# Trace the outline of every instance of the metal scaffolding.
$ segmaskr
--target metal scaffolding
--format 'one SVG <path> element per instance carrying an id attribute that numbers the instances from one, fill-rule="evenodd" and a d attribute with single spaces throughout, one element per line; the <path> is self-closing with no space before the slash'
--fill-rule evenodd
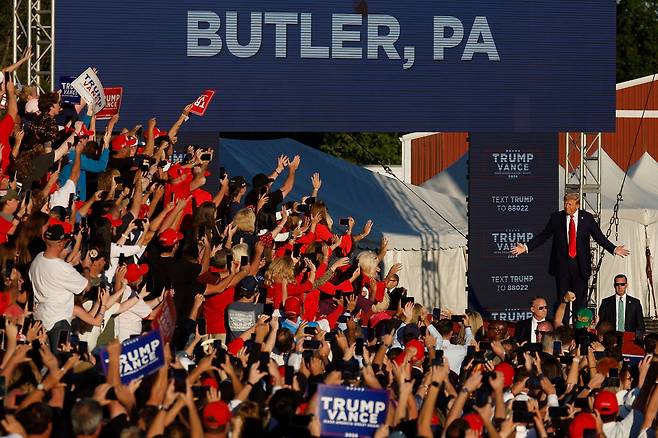
<path id="1" fill-rule="evenodd" d="M 54 73 L 55 57 L 55 0 L 13 0 L 13 62 L 17 62 L 28 47 L 32 47 L 32 56 L 27 60 L 26 66 L 22 66 L 17 73 L 20 80 L 27 85 L 37 86 L 42 91 L 53 91 L 55 87 Z"/>
<path id="2" fill-rule="evenodd" d="M 565 192 L 578 192 L 580 201 L 580 208 L 593 214 L 596 220 L 600 225 L 601 217 L 602 196 L 601 189 L 601 176 L 602 133 L 584 133 L 565 133 L 566 138 L 565 147 Z M 596 304 L 598 299 L 599 283 L 596 266 L 592 266 L 593 275 L 590 279 L 589 287 L 592 292 L 589 304 Z M 590 248 L 593 265 L 598 261 L 601 249 L 596 243 L 591 243 Z"/>

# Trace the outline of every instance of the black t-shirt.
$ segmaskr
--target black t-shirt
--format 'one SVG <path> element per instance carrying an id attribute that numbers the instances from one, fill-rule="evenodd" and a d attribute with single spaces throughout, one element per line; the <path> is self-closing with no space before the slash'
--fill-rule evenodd
<path id="1" fill-rule="evenodd" d="M 187 318 L 193 305 L 195 294 L 204 292 L 205 286 L 198 282 L 197 279 L 201 272 L 201 265 L 180 258 L 168 257 L 163 257 L 154 252 L 150 252 L 148 260 L 150 283 L 152 286 L 152 296 L 159 296 L 166 285 L 171 283 L 175 291 L 174 300 L 177 312 L 177 318 L 179 321 Z"/>

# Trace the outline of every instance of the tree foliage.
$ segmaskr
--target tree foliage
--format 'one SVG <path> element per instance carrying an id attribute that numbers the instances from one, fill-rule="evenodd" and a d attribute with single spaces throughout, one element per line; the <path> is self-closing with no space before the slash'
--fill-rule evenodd
<path id="1" fill-rule="evenodd" d="M 658 0 L 620 0 L 617 5 L 617 64 L 616 71 L 617 83 L 649 75 L 658 72 Z"/>

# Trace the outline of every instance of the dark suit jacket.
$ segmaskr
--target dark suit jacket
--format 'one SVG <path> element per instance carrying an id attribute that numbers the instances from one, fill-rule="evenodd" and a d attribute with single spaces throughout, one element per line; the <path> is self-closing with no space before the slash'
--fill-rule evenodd
<path id="1" fill-rule="evenodd" d="M 568 276 L 568 249 L 567 216 L 564 209 L 552 214 L 544 230 L 527 243 L 528 250 L 532 251 L 553 237 L 549 268 L 549 274 L 558 277 Z M 592 214 L 582 210 L 578 210 L 578 221 L 576 237 L 576 259 L 583 278 L 588 278 L 591 274 L 591 258 L 589 246 L 590 236 L 608 252 L 614 254 L 615 245 L 607 239 L 601 231 Z"/>
<path id="2" fill-rule="evenodd" d="M 514 337 L 519 343 L 525 341 L 530 342 L 531 339 L 532 317 L 530 318 L 518 321 L 516 324 Z"/>
<path id="3" fill-rule="evenodd" d="M 639 300 L 626 294 L 625 323 L 625 332 L 634 332 L 639 329 L 644 330 L 644 326 L 643 313 L 641 303 Z M 599 319 L 609 321 L 616 325 L 617 303 L 618 298 L 616 294 L 615 295 L 603 299 L 599 310 Z"/>

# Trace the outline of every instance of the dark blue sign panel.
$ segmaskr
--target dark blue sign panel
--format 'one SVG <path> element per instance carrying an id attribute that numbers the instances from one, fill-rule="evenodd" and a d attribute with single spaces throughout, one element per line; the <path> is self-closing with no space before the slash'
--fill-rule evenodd
<path id="1" fill-rule="evenodd" d="M 127 384 L 133 380 L 146 376 L 156 371 L 164 365 L 164 349 L 159 330 L 152 330 L 146 334 L 123 342 L 120 358 L 120 374 L 122 383 Z M 106 349 L 102 349 L 100 355 L 104 373 L 107 375 L 108 367 L 108 354 Z"/>
<path id="2" fill-rule="evenodd" d="M 101 81 L 125 87 L 121 113 L 125 123 L 143 122 L 156 113 L 166 124 L 174 121 L 185 104 L 193 102 L 204 89 L 217 91 L 205 118 L 193 118 L 191 129 L 215 128 L 220 131 L 436 131 L 544 132 L 614 130 L 615 80 L 615 2 L 610 0 L 508 0 L 504 1 L 364 0 L 243 0 L 167 2 L 148 0 L 114 2 L 89 0 L 81 8 L 78 2 L 62 2 L 57 4 L 56 74 L 78 75 L 89 66 L 97 67 Z"/>
<path id="3" fill-rule="evenodd" d="M 528 317 L 531 298 L 537 294 L 546 298 L 550 306 L 556 299 L 554 279 L 548 274 L 549 246 L 542 247 L 515 259 L 510 253 L 517 243 L 525 243 L 544 227 L 552 213 L 558 209 L 558 134 L 499 134 L 471 133 L 470 137 L 469 160 L 469 261 L 468 275 L 470 304 L 494 318 L 515 321 Z"/>
<path id="4" fill-rule="evenodd" d="M 76 78 L 75 76 L 62 76 L 60 79 L 60 86 L 62 102 L 69 104 L 79 104 L 81 98 L 77 91 L 73 88 L 72 83 Z"/>
<path id="5" fill-rule="evenodd" d="M 322 436 L 350 437 L 371 437 L 375 433 L 379 426 L 386 422 L 388 403 L 388 392 L 381 390 L 373 390 L 360 387 L 351 387 L 328 385 L 318 385 L 318 405 L 316 414 L 320 420 Z"/>

